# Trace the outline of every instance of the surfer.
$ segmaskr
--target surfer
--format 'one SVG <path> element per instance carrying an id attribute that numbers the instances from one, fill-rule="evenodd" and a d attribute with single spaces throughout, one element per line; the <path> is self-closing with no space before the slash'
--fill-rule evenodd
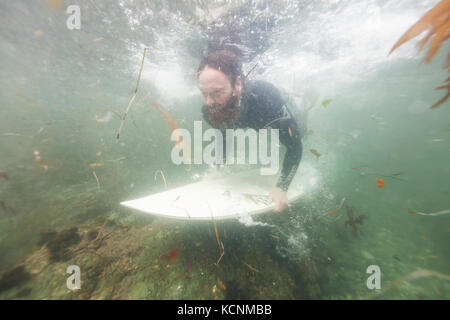
<path id="1" fill-rule="evenodd" d="M 302 145 L 301 140 L 305 129 L 295 113 L 295 107 L 288 97 L 283 97 L 282 93 L 273 85 L 265 81 L 257 80 L 247 80 L 242 72 L 242 65 L 237 55 L 227 50 L 209 52 L 201 61 L 197 72 L 199 87 L 204 100 L 202 111 L 204 119 L 213 127 L 222 130 L 240 128 L 252 128 L 257 130 L 269 127 L 279 130 L 279 139 L 286 148 L 286 153 L 284 158 L 280 177 L 269 196 L 269 201 L 275 203 L 275 211 L 280 212 L 286 209 L 288 204 L 287 191 L 292 180 L 298 168 L 302 154 Z"/>

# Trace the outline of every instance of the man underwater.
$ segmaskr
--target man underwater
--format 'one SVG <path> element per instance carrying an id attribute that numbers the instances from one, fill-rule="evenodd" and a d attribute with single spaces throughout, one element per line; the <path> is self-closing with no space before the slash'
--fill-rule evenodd
<path id="1" fill-rule="evenodd" d="M 215 129 L 236 128 L 251 128 L 257 130 L 262 129 L 268 126 L 279 131 L 279 139 L 286 148 L 286 153 L 283 161 L 281 173 L 275 187 L 269 195 L 269 201 L 275 203 L 274 211 L 279 212 L 284 211 L 288 206 L 287 191 L 298 168 L 302 154 L 301 130 L 303 130 L 294 115 L 294 107 L 283 98 L 279 90 L 270 83 L 259 80 L 246 80 L 242 73 L 242 65 L 237 55 L 230 51 L 222 50 L 208 53 L 201 61 L 197 72 L 199 87 L 205 103 L 202 108 L 203 118 Z"/>

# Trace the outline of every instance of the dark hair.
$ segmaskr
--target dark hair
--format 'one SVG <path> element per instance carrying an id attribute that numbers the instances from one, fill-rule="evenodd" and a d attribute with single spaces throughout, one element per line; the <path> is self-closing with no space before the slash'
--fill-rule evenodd
<path id="1" fill-rule="evenodd" d="M 230 51 L 226 50 L 220 50 L 211 52 L 204 56 L 200 63 L 199 67 L 197 71 L 197 76 L 205 67 L 209 67 L 220 71 L 227 75 L 230 79 L 231 85 L 234 86 L 238 76 L 242 76 L 242 64 L 239 59 L 237 55 Z"/>

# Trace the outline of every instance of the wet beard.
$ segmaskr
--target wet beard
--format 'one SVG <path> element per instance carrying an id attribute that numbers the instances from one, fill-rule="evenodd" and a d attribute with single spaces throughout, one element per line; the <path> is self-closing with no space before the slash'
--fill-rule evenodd
<path id="1" fill-rule="evenodd" d="M 206 113 L 211 123 L 214 128 L 225 128 L 239 117 L 238 96 L 231 96 L 229 100 L 224 104 L 216 104 L 216 103 L 206 107 Z"/>

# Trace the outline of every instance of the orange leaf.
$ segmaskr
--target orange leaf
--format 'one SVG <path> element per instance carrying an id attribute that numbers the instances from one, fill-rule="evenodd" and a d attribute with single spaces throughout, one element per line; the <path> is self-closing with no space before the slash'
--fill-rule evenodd
<path id="1" fill-rule="evenodd" d="M 426 62 L 429 63 L 439 49 L 442 42 L 448 37 L 448 33 L 450 30 L 450 21 L 449 21 L 440 28 L 438 30 L 434 37 L 431 41 L 429 46 L 429 50 L 427 55 L 425 59 Z"/>
<path id="2" fill-rule="evenodd" d="M 226 286 L 219 280 L 218 279 L 218 283 L 219 287 L 223 290 L 226 290 Z"/>
<path id="3" fill-rule="evenodd" d="M 377 188 L 381 188 L 384 187 L 384 179 L 382 178 L 376 178 L 377 183 L 378 181 Z"/>
<path id="4" fill-rule="evenodd" d="M 450 0 L 443 0 L 431 9 L 418 21 L 403 34 L 400 39 L 396 42 L 392 48 L 389 53 L 390 54 L 396 49 L 403 44 L 413 38 L 417 36 L 426 30 L 431 28 L 433 33 L 439 28 L 442 28 L 442 24 L 448 21 L 448 17 L 450 13 Z M 429 38 L 430 35 L 426 37 Z"/>

